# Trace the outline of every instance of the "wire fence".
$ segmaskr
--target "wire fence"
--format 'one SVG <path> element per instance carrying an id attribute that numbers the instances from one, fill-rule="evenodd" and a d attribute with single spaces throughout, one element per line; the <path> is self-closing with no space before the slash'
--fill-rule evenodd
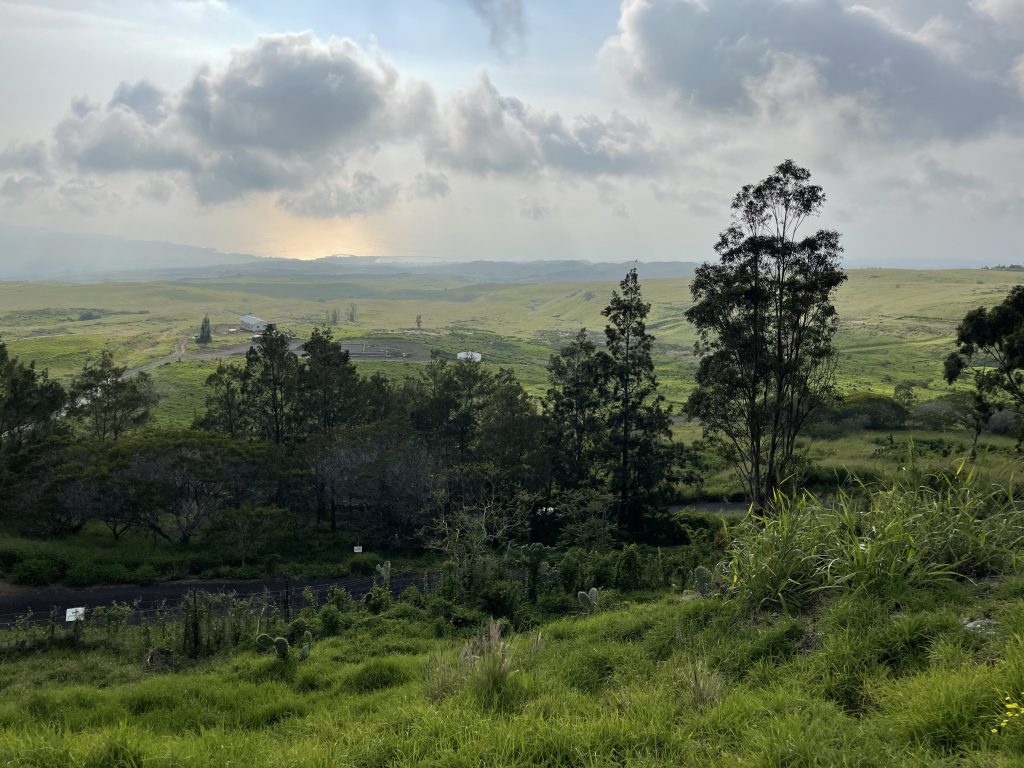
<path id="1" fill-rule="evenodd" d="M 0 631 L 47 625 L 75 623 L 65 621 L 66 612 L 72 608 L 84 608 L 86 615 L 116 607 L 128 611 L 127 622 L 131 624 L 141 623 L 150 618 L 164 618 L 181 616 L 198 594 L 244 602 L 256 600 L 263 606 L 274 605 L 289 621 L 291 613 L 297 613 L 311 596 L 320 604 L 332 590 L 343 589 L 357 599 L 369 592 L 381 577 L 367 575 L 327 582 L 321 582 L 286 579 L 280 588 L 272 589 L 264 584 L 261 589 L 251 584 L 227 584 L 220 582 L 190 585 L 179 596 L 150 599 L 133 598 L 128 594 L 125 600 L 92 600 L 76 598 L 68 602 L 64 595 L 59 595 L 64 601 L 59 603 L 40 596 L 39 603 L 43 605 L 50 604 L 46 610 L 38 612 L 32 610 L 0 613 Z M 403 571 L 390 576 L 389 585 L 392 596 L 413 585 L 425 590 L 431 590 L 439 578 L 439 571 Z"/>

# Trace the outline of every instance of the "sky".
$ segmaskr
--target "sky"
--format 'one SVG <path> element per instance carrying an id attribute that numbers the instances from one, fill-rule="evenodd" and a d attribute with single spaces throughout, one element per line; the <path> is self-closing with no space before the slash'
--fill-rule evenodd
<path id="1" fill-rule="evenodd" d="M 330 0 L 0 0 L 0 224 L 175 242 L 261 255 L 306 258 L 346 253 L 442 261 L 477 259 L 700 260 L 713 258 L 716 235 L 728 225 L 732 195 L 789 157 L 807 168 L 829 197 L 819 225 L 840 230 L 848 266 L 942 267 L 1024 262 L 1018 224 L 1024 211 L 1024 0 Z"/>

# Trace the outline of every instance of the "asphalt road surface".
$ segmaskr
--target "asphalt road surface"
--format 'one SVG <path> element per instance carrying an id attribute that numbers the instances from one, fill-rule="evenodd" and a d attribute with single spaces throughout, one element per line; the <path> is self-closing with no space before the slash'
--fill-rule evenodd
<path id="1" fill-rule="evenodd" d="M 57 609 L 59 620 L 63 622 L 67 608 L 80 607 L 91 608 L 109 605 L 114 602 L 129 603 L 139 600 L 141 610 L 155 608 L 163 602 L 169 607 L 180 603 L 195 590 L 217 593 L 232 593 L 239 597 L 261 594 L 266 591 L 282 606 L 287 601 L 294 612 L 302 607 L 304 588 L 308 586 L 316 592 L 321 602 L 331 587 L 343 587 L 357 599 L 369 592 L 374 582 L 372 575 L 339 579 L 286 580 L 282 579 L 235 580 L 186 580 L 161 582 L 145 585 L 101 585 L 79 588 L 57 586 L 25 587 L 0 582 L 0 626 L 8 626 L 31 612 L 30 623 L 47 623 L 52 607 Z M 394 574 L 391 579 L 391 591 L 395 596 L 412 584 L 422 588 L 426 579 L 431 584 L 436 581 L 436 571 Z"/>

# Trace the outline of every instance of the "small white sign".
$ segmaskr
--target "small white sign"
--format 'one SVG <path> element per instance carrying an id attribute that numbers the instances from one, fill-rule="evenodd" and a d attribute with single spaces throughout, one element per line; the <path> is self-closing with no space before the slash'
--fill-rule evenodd
<path id="1" fill-rule="evenodd" d="M 66 610 L 66 621 L 68 622 L 84 620 L 85 616 L 85 607 L 74 607 Z"/>
<path id="2" fill-rule="evenodd" d="M 353 548 L 353 552 L 356 553 L 362 553 L 363 551 L 363 547 L 361 546 L 354 546 Z"/>

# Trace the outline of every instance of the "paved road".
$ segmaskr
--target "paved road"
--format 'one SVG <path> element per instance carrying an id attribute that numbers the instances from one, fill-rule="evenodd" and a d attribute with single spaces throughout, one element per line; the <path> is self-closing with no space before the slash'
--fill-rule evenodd
<path id="1" fill-rule="evenodd" d="M 369 591 L 375 581 L 372 576 L 337 579 L 286 580 L 281 579 L 235 580 L 187 580 L 162 582 L 146 585 L 101 585 L 79 588 L 57 586 L 39 587 L 24 587 L 0 582 L 0 626 L 13 624 L 17 619 L 32 611 L 31 623 L 46 623 L 51 607 L 56 607 L 62 621 L 68 608 L 106 606 L 115 601 L 127 603 L 140 600 L 142 610 L 154 608 L 164 600 L 170 606 L 180 602 L 190 595 L 193 589 L 216 593 L 233 593 L 240 597 L 270 592 L 279 604 L 284 605 L 286 593 L 293 611 L 302 606 L 302 592 L 305 587 L 311 587 L 322 600 L 330 588 L 336 586 L 345 588 L 358 599 Z M 396 595 L 412 584 L 422 588 L 425 577 L 433 584 L 436 580 L 436 572 L 393 574 L 391 581 L 391 592 Z"/>

